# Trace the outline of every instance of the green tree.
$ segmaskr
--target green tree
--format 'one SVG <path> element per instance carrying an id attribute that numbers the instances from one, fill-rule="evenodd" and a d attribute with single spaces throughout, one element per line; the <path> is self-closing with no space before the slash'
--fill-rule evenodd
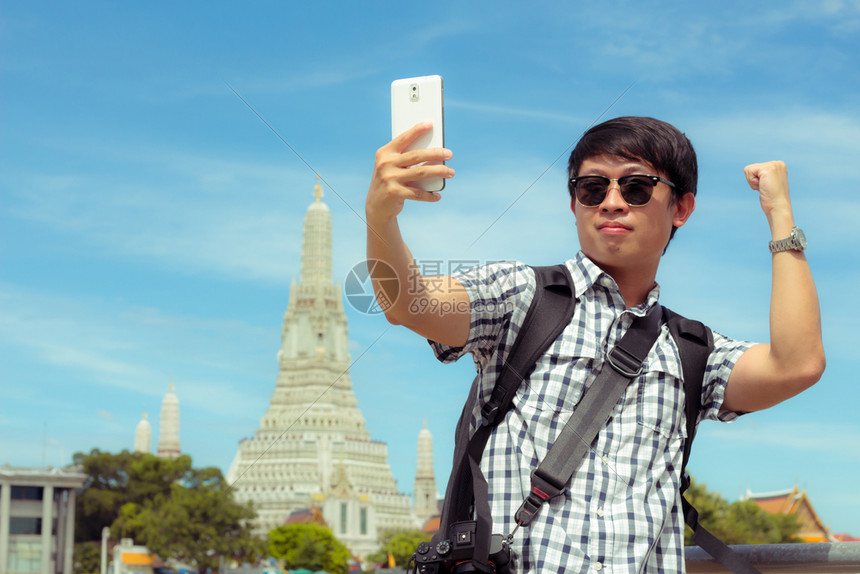
<path id="1" fill-rule="evenodd" d="M 146 546 L 163 559 L 171 558 L 182 561 L 195 563 L 200 570 L 216 567 L 221 556 L 244 560 L 254 560 L 265 551 L 263 541 L 252 536 L 249 523 L 256 516 L 251 506 L 237 504 L 232 497 L 232 492 L 218 468 L 193 469 L 191 457 L 184 455 L 174 460 L 163 459 L 147 454 L 123 452 L 118 455 L 93 450 L 89 455 L 76 453 L 75 460 L 89 476 L 77 504 L 78 520 L 91 540 L 100 540 L 102 527 L 110 525 L 112 539 L 128 537 Z M 87 528 L 93 521 L 95 528 Z"/>
<path id="2" fill-rule="evenodd" d="M 796 517 L 792 515 L 776 515 L 767 513 L 750 500 L 729 503 L 718 494 L 708 491 L 703 483 L 693 481 L 685 496 L 698 511 L 700 524 L 717 537 L 727 544 L 770 544 L 800 542 L 796 535 L 800 527 Z M 685 544 L 693 545 L 691 529 L 685 528 Z"/>
<path id="3" fill-rule="evenodd" d="M 429 542 L 432 536 L 420 530 L 390 530 L 383 533 L 380 539 L 381 546 L 378 552 L 372 554 L 367 558 L 373 562 L 380 562 L 387 563 L 389 554 L 393 557 L 396 565 L 404 567 L 408 564 L 418 545 L 422 542 Z"/>
<path id="4" fill-rule="evenodd" d="M 77 542 L 100 540 L 102 527 L 111 525 L 116 516 L 118 509 L 127 501 L 128 479 L 127 469 L 130 465 L 132 455 L 127 451 L 114 455 L 93 449 L 90 454 L 76 453 L 73 458 L 74 464 L 81 467 L 83 472 L 89 476 L 83 484 L 83 490 L 76 500 L 76 515 L 75 538 Z"/>
<path id="5" fill-rule="evenodd" d="M 347 574 L 350 554 L 348 550 L 333 534 L 330 529 L 318 524 L 308 523 L 285 525 L 271 530 L 269 534 L 268 551 L 272 557 L 284 560 L 290 569 L 306 569 L 314 571 L 323 570 L 332 574 Z"/>
<path id="6" fill-rule="evenodd" d="M 77 543 L 74 547 L 74 564 L 73 566 L 75 574 L 97 574 L 100 572 L 101 550 L 101 546 L 100 542 L 91 541 L 89 542 Z"/>
<path id="7" fill-rule="evenodd" d="M 118 454 L 113 454 L 94 449 L 88 454 L 79 452 L 74 455 L 73 460 L 88 477 L 83 486 L 83 490 L 76 503 L 76 542 L 101 540 L 101 528 L 111 525 L 117 517 L 120 508 L 127 503 L 140 504 L 160 494 L 169 494 L 171 485 L 178 481 L 195 481 L 195 474 L 203 471 L 193 471 L 191 456 L 183 455 L 174 460 L 164 459 L 149 454 L 133 453 L 125 450 Z"/>

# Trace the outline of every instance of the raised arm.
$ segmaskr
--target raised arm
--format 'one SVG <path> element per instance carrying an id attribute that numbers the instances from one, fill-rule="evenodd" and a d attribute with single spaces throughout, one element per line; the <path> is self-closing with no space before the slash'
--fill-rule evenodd
<path id="1" fill-rule="evenodd" d="M 819 380 L 825 368 L 818 297 L 804 251 L 788 250 L 772 254 L 772 291 L 770 307 L 770 344 L 756 345 L 743 354 L 733 369 L 726 390 L 723 409 L 746 412 L 764 409 L 779 403 L 803 391 Z M 780 240 L 789 237 L 795 225 L 790 199 L 786 165 L 780 161 L 749 165 L 744 170 L 751 189 L 759 191 L 761 206 L 769 223 L 773 240 Z"/>
<path id="2" fill-rule="evenodd" d="M 443 148 L 424 150 L 404 151 L 410 143 L 431 127 L 428 122 L 414 127 L 379 149 L 376 154 L 374 171 L 366 201 L 367 233 L 367 259 L 375 292 L 389 322 L 405 326 L 420 335 L 437 342 L 453 346 L 463 346 L 467 341 L 470 323 L 469 299 L 461 284 L 451 277 L 422 277 L 401 234 L 397 218 L 407 200 L 438 202 L 442 196 L 438 193 L 424 191 L 411 185 L 418 180 L 430 177 L 452 178 L 455 172 L 445 165 L 417 165 L 429 161 L 446 161 L 452 157 L 451 151 Z M 391 281 L 388 271 L 393 268 L 398 280 Z"/>

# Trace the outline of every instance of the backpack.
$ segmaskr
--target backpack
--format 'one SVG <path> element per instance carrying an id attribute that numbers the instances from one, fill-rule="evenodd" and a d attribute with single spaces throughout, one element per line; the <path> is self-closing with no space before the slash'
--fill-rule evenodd
<path id="1" fill-rule="evenodd" d="M 479 461 L 489 436 L 506 414 L 521 382 L 529 376 L 537 361 L 571 321 L 578 301 L 573 295 L 572 279 L 564 264 L 546 267 L 533 267 L 536 283 L 535 294 L 503 369 L 499 374 L 490 397 L 481 410 L 483 423 L 470 438 L 470 422 L 479 390 L 479 376 L 475 377 L 456 429 L 454 462 L 443 505 L 438 533 L 434 540 L 447 535 L 451 525 L 478 518 L 477 529 L 492 527 L 480 521 L 480 516 L 489 514 L 486 498 L 487 485 L 473 461 Z M 714 345 L 711 330 L 700 322 L 687 319 L 663 307 L 662 318 L 677 345 L 681 361 L 685 391 L 685 411 L 687 438 L 684 446 L 680 490 L 685 521 L 694 530 L 694 541 L 733 572 L 758 573 L 746 561 L 698 524 L 698 514 L 682 495 L 691 484 L 686 469 L 701 407 L 701 392 L 706 363 Z M 475 504 L 483 505 L 482 512 L 475 512 Z M 473 480 L 473 467 L 480 477 Z"/>

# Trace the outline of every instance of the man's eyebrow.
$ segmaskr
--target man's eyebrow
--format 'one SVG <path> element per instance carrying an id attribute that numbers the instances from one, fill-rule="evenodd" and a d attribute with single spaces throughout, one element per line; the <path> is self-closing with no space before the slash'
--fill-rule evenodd
<path id="1" fill-rule="evenodd" d="M 640 174 L 645 175 L 655 174 L 658 170 L 643 163 L 633 162 L 622 167 L 624 175 Z M 617 169 L 613 167 L 599 166 L 591 166 L 586 170 L 581 168 L 578 177 L 582 177 L 590 175 L 598 175 L 608 177 L 607 173 L 611 169 Z"/>

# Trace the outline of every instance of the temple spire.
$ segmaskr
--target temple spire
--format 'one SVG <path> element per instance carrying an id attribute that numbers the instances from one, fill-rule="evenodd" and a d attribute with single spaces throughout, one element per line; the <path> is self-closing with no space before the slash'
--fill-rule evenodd
<path id="1" fill-rule="evenodd" d="M 179 434 L 180 426 L 179 401 L 175 392 L 175 387 L 171 378 L 168 392 L 164 397 L 162 401 L 161 414 L 159 424 L 159 438 L 157 452 L 157 456 L 164 458 L 175 459 L 181 455 Z"/>
<path id="2" fill-rule="evenodd" d="M 315 200 L 308 208 L 304 220 L 303 231 L 300 285 L 305 287 L 318 286 L 332 286 L 332 261 L 331 216 L 329 208 L 322 200 L 323 193 L 319 178 L 318 177 L 313 193 Z"/>
<path id="3" fill-rule="evenodd" d="M 321 202 L 321 199 L 324 195 L 320 182 L 321 179 L 318 173 L 317 175 L 317 181 L 314 190 L 313 194 L 317 202 Z"/>
<path id="4" fill-rule="evenodd" d="M 416 476 L 414 486 L 414 512 L 422 524 L 432 517 L 438 515 L 437 502 L 437 488 L 434 475 L 433 462 L 433 450 L 432 437 L 425 420 L 418 437 Z"/>
<path id="5" fill-rule="evenodd" d="M 147 413 L 144 411 L 141 419 L 136 428 L 134 444 L 134 452 L 139 452 L 149 454 L 151 454 L 151 425 L 147 419 Z"/>

